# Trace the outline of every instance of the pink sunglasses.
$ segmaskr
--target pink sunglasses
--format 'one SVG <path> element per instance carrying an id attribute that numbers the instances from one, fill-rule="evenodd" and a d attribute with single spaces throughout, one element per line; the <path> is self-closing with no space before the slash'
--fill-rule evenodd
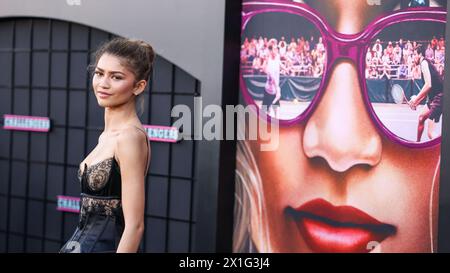
<path id="1" fill-rule="evenodd" d="M 257 25 L 253 24 L 254 20 L 264 21 L 264 16 L 292 17 L 294 22 L 299 22 L 299 32 L 303 31 L 305 26 L 322 38 L 326 56 L 323 72 L 314 94 L 308 99 L 300 103 L 292 100 L 284 103 L 278 108 L 282 114 L 284 110 L 288 115 L 277 118 L 281 126 L 288 126 L 306 120 L 314 111 L 324 93 L 335 62 L 340 59 L 348 59 L 354 62 L 358 69 L 358 76 L 364 102 L 372 120 L 378 129 L 392 141 L 411 148 L 422 148 L 440 144 L 441 136 L 421 142 L 415 142 L 418 112 L 413 112 L 408 108 L 407 104 L 397 105 L 391 102 L 379 103 L 372 101 L 369 95 L 365 73 L 367 52 L 377 39 L 387 37 L 394 37 L 396 41 L 407 36 L 419 31 L 418 26 L 427 25 L 433 33 L 425 32 L 424 36 L 431 37 L 435 36 L 440 37 L 445 35 L 446 11 L 442 8 L 411 8 L 390 13 L 376 19 L 372 22 L 360 33 L 349 35 L 336 32 L 330 26 L 316 11 L 304 4 L 290 3 L 272 1 L 274 2 L 244 2 L 243 9 L 241 33 L 244 39 Z M 253 76 L 245 74 L 241 62 L 240 85 L 243 96 L 247 104 L 255 105 L 260 117 L 266 117 L 268 121 L 275 118 L 261 110 L 257 101 L 261 98 L 261 94 L 256 94 L 254 89 L 250 82 Z M 405 32 L 397 33 L 398 23 L 408 27 Z M 260 27 L 259 34 L 263 34 L 264 27 Z M 409 129 L 405 129 L 404 124 L 408 124 Z M 260 78 L 266 79 L 261 74 Z M 411 84 L 416 84 L 413 80 Z M 273 18 L 269 21 L 274 22 Z M 266 32 L 271 35 L 270 31 Z"/>

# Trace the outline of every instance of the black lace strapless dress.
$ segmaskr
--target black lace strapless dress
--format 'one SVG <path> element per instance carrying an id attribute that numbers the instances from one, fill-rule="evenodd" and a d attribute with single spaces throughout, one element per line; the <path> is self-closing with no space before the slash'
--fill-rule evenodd
<path id="1" fill-rule="evenodd" d="M 115 252 L 120 241 L 124 228 L 124 218 L 121 203 L 121 179 L 119 167 L 114 157 L 111 157 L 88 167 L 85 163 L 83 174 L 79 168 L 78 175 L 81 185 L 80 213 L 79 222 L 75 231 L 71 237 L 61 249 L 59 253 L 78 252 Z"/>
<path id="2" fill-rule="evenodd" d="M 120 169 L 115 157 L 111 157 L 88 167 L 85 163 L 83 173 L 79 168 L 78 175 L 81 185 L 80 215 L 78 224 L 74 233 L 61 249 L 60 253 L 110 252 L 116 252 L 119 243 L 124 229 L 125 224 L 121 201 L 121 180 Z M 147 154 L 147 169 L 149 164 Z M 147 140 L 147 149 L 149 144 Z M 143 250 L 139 249 L 139 252 Z"/>

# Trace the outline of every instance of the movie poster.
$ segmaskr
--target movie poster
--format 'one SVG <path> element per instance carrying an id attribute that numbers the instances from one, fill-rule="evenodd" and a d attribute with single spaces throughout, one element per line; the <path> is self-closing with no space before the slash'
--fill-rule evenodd
<path id="1" fill-rule="evenodd" d="M 278 125 L 276 146 L 273 150 L 260 148 L 268 140 L 259 133 L 254 138 L 248 137 L 249 125 L 243 121 L 238 125 L 245 137 L 238 141 L 237 156 L 233 252 L 435 252 L 437 247 L 438 200 L 442 114 L 443 85 L 445 45 L 446 1 L 329 0 L 303 1 L 243 1 L 241 37 L 240 96 L 243 106 L 254 106 L 250 114 L 257 118 L 259 124 L 272 123 Z"/>

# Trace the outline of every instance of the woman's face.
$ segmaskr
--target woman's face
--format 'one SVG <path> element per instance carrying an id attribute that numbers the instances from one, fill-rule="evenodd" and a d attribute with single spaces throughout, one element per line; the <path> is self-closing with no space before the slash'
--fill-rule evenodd
<path id="1" fill-rule="evenodd" d="M 134 97 L 133 91 L 135 84 L 135 77 L 133 73 L 122 64 L 120 58 L 109 54 L 103 54 L 100 58 L 95 69 L 93 80 L 93 88 L 99 105 L 103 107 L 116 107 L 128 102 Z"/>
<path id="2" fill-rule="evenodd" d="M 279 148 L 274 151 L 260 151 L 261 140 L 251 141 L 250 145 L 257 162 L 261 175 L 271 249 L 276 252 L 367 252 L 373 248 L 375 252 L 431 252 L 431 218 L 437 220 L 431 214 L 430 205 L 436 205 L 438 199 L 430 200 L 432 193 L 432 184 L 440 153 L 440 145 L 431 148 L 421 149 L 406 148 L 389 140 L 376 129 L 365 107 L 359 84 L 356 64 L 342 58 L 335 63 L 323 96 L 315 110 L 308 120 L 295 125 L 279 128 Z M 336 31 L 347 34 L 358 33 L 387 7 L 368 5 L 366 0 L 352 1 L 331 0 L 327 1 L 311 1 L 310 5 L 329 21 Z M 262 234 L 262 226 L 257 218 L 252 220 L 252 235 Z M 257 248 L 261 245 L 257 235 L 252 237 Z M 434 189 L 436 194 L 438 184 Z"/>

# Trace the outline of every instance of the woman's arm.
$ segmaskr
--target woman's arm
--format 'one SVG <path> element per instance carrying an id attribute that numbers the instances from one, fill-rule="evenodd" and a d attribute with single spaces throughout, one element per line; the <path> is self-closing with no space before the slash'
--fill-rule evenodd
<path id="1" fill-rule="evenodd" d="M 121 172 L 122 188 L 122 204 L 125 222 L 125 228 L 118 247 L 117 252 L 137 252 L 144 230 L 145 191 L 145 172 L 147 156 L 147 146 L 145 136 L 136 129 L 129 129 L 120 134 L 116 143 L 116 154 L 118 158 Z"/>

